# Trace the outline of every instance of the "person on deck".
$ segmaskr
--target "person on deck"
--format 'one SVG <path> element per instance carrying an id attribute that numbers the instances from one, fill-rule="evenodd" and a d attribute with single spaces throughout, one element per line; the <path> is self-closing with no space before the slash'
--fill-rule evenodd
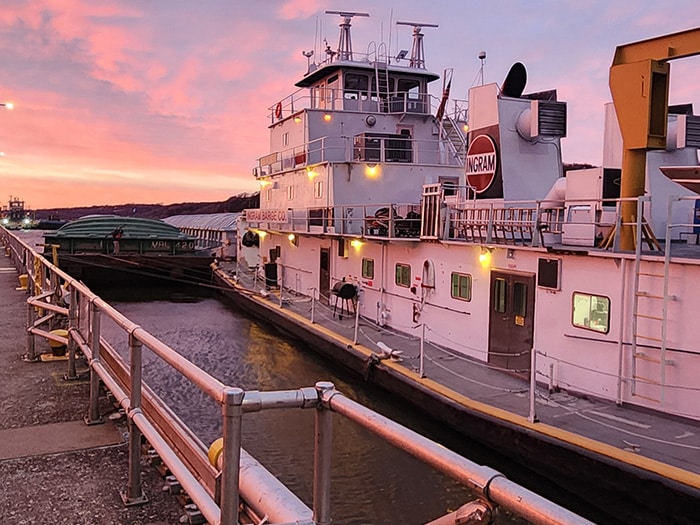
<path id="1" fill-rule="evenodd" d="M 113 253 L 114 255 L 118 255 L 120 251 L 120 240 L 123 236 L 123 230 L 121 227 L 117 227 L 112 233 L 111 235 L 113 239 L 113 244 L 114 248 Z"/>

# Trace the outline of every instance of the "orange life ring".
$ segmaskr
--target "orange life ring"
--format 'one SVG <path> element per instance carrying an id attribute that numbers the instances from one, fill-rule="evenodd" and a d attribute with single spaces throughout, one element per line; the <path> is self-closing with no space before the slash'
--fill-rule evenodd
<path id="1" fill-rule="evenodd" d="M 280 101 L 276 106 L 275 111 L 275 116 L 277 119 L 281 119 L 282 115 L 282 105 Z"/>

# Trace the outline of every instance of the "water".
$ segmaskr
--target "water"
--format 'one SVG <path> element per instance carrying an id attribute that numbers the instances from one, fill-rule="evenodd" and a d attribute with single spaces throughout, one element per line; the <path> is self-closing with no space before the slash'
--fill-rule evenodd
<path id="1" fill-rule="evenodd" d="M 99 294 L 131 319 L 224 383 L 248 390 L 281 390 L 312 386 L 319 380 L 330 380 L 346 395 L 423 433 L 447 435 L 449 439 L 459 439 L 416 414 L 399 400 L 363 383 L 353 375 L 311 352 L 284 340 L 213 298 L 202 297 L 195 303 L 182 303 L 179 292 L 174 301 L 152 296 L 150 300 L 124 301 L 120 294 L 104 290 Z M 366 524 L 426 523 L 474 498 L 463 487 L 340 416 L 334 419 L 334 440 L 332 484 L 332 511 L 335 523 Z M 245 414 L 243 426 L 243 446 L 310 506 L 312 499 L 314 410 L 287 409 Z M 144 354 L 144 377 L 149 384 L 193 429 L 206 445 L 221 436 L 221 417 L 219 408 L 146 350 Z M 119 330 L 104 321 L 102 331 L 112 341 Z M 125 353 L 129 344 L 122 334 L 115 345 Z M 505 517 L 500 523 L 514 522 Z"/>

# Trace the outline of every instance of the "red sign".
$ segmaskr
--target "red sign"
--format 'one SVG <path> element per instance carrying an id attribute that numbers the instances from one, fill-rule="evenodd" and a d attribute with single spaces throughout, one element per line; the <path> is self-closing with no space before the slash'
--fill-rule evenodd
<path id="1" fill-rule="evenodd" d="M 487 190 L 492 184 L 496 174 L 498 160 L 495 143 L 491 137 L 487 135 L 479 135 L 470 143 L 466 159 L 466 178 L 469 185 L 472 186 L 476 193 L 481 193 Z"/>

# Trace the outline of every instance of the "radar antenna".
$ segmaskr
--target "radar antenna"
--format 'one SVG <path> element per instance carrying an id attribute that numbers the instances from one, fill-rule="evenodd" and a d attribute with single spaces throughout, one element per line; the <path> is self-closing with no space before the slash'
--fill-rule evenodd
<path id="1" fill-rule="evenodd" d="M 421 23 L 402 21 L 397 21 L 396 25 L 405 25 L 413 27 L 413 40 L 409 67 L 416 68 L 425 69 L 425 64 L 423 40 L 423 33 L 421 32 L 423 27 L 440 27 L 436 24 Z"/>
<path id="2" fill-rule="evenodd" d="M 333 11 L 325 11 L 326 14 L 333 14 L 341 16 L 343 18 L 343 22 L 339 25 L 340 29 L 340 35 L 338 48 L 337 52 L 339 60 L 344 60 L 349 61 L 353 60 L 352 46 L 350 29 L 351 25 L 351 19 L 356 16 L 365 17 L 369 17 L 369 13 L 357 12 Z"/>
<path id="3" fill-rule="evenodd" d="M 302 50 L 302 55 L 306 57 L 307 59 L 307 70 L 311 71 L 310 70 L 311 66 L 311 58 L 314 54 L 314 50 L 306 51 Z"/>

